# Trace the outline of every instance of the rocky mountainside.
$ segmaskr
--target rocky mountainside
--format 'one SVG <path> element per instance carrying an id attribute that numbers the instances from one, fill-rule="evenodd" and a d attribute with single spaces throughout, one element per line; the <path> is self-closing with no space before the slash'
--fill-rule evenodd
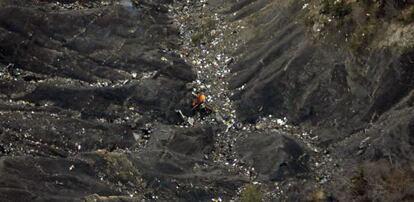
<path id="1" fill-rule="evenodd" d="M 414 201 L 414 2 L 409 0 L 313 0 L 305 1 L 283 0 L 203 0 L 197 1 L 141 0 L 1 0 L 0 8 L 0 201 L 101 201 L 110 202 L 135 201 Z M 213 113 L 206 116 L 192 109 L 191 102 L 199 91 L 207 94 L 207 102 Z"/>

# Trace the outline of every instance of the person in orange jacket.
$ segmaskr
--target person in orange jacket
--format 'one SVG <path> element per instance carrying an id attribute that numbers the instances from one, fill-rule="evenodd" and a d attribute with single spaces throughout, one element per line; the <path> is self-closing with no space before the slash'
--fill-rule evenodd
<path id="1" fill-rule="evenodd" d="M 202 93 L 198 93 L 195 99 L 193 100 L 192 105 L 192 109 L 194 110 L 204 103 L 206 102 L 207 97 Z"/>
<path id="2" fill-rule="evenodd" d="M 198 111 L 204 114 L 209 114 L 213 112 L 212 108 L 211 107 L 207 105 L 206 100 L 207 102 L 207 97 L 204 93 L 200 92 L 200 94 L 199 92 L 194 100 L 193 99 L 192 106 L 192 110 L 194 111 Z"/>

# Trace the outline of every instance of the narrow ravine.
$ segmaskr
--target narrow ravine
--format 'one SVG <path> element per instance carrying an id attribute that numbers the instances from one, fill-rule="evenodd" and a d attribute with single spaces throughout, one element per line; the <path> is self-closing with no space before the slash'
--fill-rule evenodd
<path id="1" fill-rule="evenodd" d="M 87 202 L 186 201 L 240 202 L 307 201 L 414 201 L 414 193 L 411 188 L 414 183 L 414 126 L 414 74 L 412 70 L 414 58 L 414 3 L 410 1 L 376 1 L 318 0 L 307 1 L 239 0 L 98 0 L 1 0 L 0 6 L 0 193 L 2 201 L 83 201 Z"/>
<path id="2" fill-rule="evenodd" d="M 193 95 L 203 91 L 208 97 L 208 103 L 214 108 L 215 112 L 207 118 L 191 117 L 188 125 L 194 126 L 206 124 L 218 126 L 221 132 L 217 132 L 214 153 L 208 158 L 213 158 L 214 162 L 226 167 L 239 175 L 244 175 L 249 178 L 251 184 L 262 184 L 257 181 L 257 173 L 253 167 L 248 167 L 237 155 L 234 150 L 235 142 L 250 132 L 280 132 L 286 134 L 304 145 L 308 151 L 309 155 L 310 181 L 315 187 L 322 186 L 329 180 L 336 164 L 327 150 L 324 150 L 318 146 L 318 137 L 311 135 L 311 131 L 307 131 L 288 124 L 286 117 L 275 117 L 271 115 L 259 119 L 257 123 L 253 124 L 242 123 L 237 117 L 235 105 L 231 98 L 235 92 L 229 88 L 228 81 L 231 75 L 230 65 L 237 59 L 230 54 L 239 48 L 244 42 L 237 39 L 237 34 L 243 31 L 244 27 L 243 22 L 238 21 L 229 23 L 222 14 L 219 14 L 204 1 L 186 1 L 182 2 L 176 2 L 170 11 L 180 30 L 180 36 L 182 40 L 181 48 L 175 52 L 188 63 L 192 65 L 197 74 L 197 80 L 192 83 Z M 283 199 L 284 195 L 295 180 L 287 180 L 281 183 L 263 184 L 262 186 L 265 191 L 265 200 Z M 243 91 L 243 86 L 234 91 Z"/>
<path id="3" fill-rule="evenodd" d="M 235 60 L 226 52 L 237 49 L 238 43 L 230 45 L 225 39 L 225 34 L 241 27 L 231 27 L 217 14 L 212 14 L 213 11 L 207 9 L 205 1 L 191 2 L 177 2 L 174 4 L 173 17 L 177 22 L 179 26 L 182 43 L 181 49 L 177 51 L 177 54 L 194 67 L 194 70 L 197 74 L 197 79 L 192 84 L 193 95 L 202 92 L 206 94 L 208 104 L 216 111 L 211 115 L 205 118 L 195 117 L 190 118 L 191 125 L 195 126 L 200 125 L 211 125 L 219 127 L 220 129 L 215 138 L 215 144 L 214 153 L 209 157 L 215 162 L 232 170 L 238 174 L 242 173 L 249 177 L 252 176 L 251 170 L 240 166 L 234 151 L 234 145 L 238 135 L 236 128 L 239 123 L 237 119 L 236 112 L 234 105 L 230 98 L 233 94 L 229 89 L 227 80 L 230 73 L 229 65 Z"/>

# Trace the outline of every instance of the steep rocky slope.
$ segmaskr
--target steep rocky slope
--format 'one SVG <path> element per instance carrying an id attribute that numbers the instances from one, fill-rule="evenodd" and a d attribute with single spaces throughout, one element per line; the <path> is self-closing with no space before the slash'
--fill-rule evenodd
<path id="1" fill-rule="evenodd" d="M 114 0 L 102 1 L 2 0 L 0 4 L 0 187 L 1 201 L 284 201 L 412 201 L 414 192 L 413 151 L 414 122 L 413 93 L 414 64 L 413 2 L 385 0 L 343 1 L 314 0 L 310 1 L 284 1 L 261 0 L 226 1 Z M 215 112 L 204 118 L 190 109 L 195 92 L 205 92 Z"/>
<path id="2" fill-rule="evenodd" d="M 280 117 L 286 116 L 290 122 L 312 132 L 313 137 L 318 138 L 317 144 L 332 153 L 339 167 L 331 172 L 333 176 L 323 188 L 332 193 L 332 200 L 348 201 L 353 200 L 412 201 L 412 157 L 413 146 L 410 140 L 414 133 L 412 126 L 414 121 L 413 94 L 413 61 L 414 61 L 412 24 L 413 2 L 407 1 L 313 1 L 306 2 L 296 1 L 243 1 L 235 4 L 225 11 L 233 22 L 243 21 L 246 27 L 241 36 L 246 42 L 235 55 L 240 58 L 232 67 L 233 76 L 230 82 L 232 88 L 244 87 L 242 91 L 233 97 L 237 104 L 240 118 L 248 122 L 254 122 L 261 117 L 269 115 Z"/>

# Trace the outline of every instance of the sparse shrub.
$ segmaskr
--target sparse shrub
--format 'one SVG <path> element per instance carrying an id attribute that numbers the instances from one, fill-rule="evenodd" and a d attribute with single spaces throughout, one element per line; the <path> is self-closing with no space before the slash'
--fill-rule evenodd
<path id="1" fill-rule="evenodd" d="M 367 163 L 361 166 L 350 180 L 349 188 L 355 199 L 371 201 L 405 201 L 401 199 L 412 198 L 412 188 L 414 184 L 414 172 L 409 168 L 396 167 L 382 160 L 380 161 Z"/>
<path id="2" fill-rule="evenodd" d="M 368 18 L 379 17 L 383 14 L 382 13 L 383 9 L 382 8 L 383 6 L 380 1 L 370 0 L 360 0 L 358 2 L 363 9 L 364 11 L 364 13 L 369 14 L 370 17 Z"/>
<path id="3" fill-rule="evenodd" d="M 201 24 L 202 30 L 207 31 L 209 31 L 213 29 L 217 26 L 216 23 L 216 21 L 214 19 L 210 18 L 205 18 L 202 22 L 202 26 Z"/>
<path id="4" fill-rule="evenodd" d="M 138 173 L 132 163 L 125 154 L 113 152 L 97 152 L 106 162 L 106 166 L 105 172 L 109 174 L 113 177 L 114 177 L 114 180 L 118 180 L 123 183 L 126 183 L 131 182 L 135 183 L 139 181 Z"/>
<path id="5" fill-rule="evenodd" d="M 310 201 L 317 202 L 322 202 L 327 200 L 326 193 L 322 190 L 315 190 L 317 191 L 313 192 L 312 196 L 312 200 Z"/>
<path id="6" fill-rule="evenodd" d="M 383 184 L 386 189 L 387 190 L 391 193 L 401 193 L 405 191 L 410 186 L 414 183 L 413 178 L 408 172 L 399 170 L 393 170 L 389 175 L 384 177 L 384 181 Z"/>
<path id="7" fill-rule="evenodd" d="M 352 12 L 352 8 L 351 4 L 346 2 L 343 0 L 336 1 L 330 0 L 323 0 L 322 2 L 322 6 L 321 13 L 331 15 L 335 17 L 341 18 L 351 13 Z"/>
<path id="8" fill-rule="evenodd" d="M 195 33 L 194 33 L 191 38 L 193 44 L 197 45 L 200 44 L 204 37 L 203 33 L 199 32 Z"/>
<path id="9" fill-rule="evenodd" d="M 378 1 L 372 0 L 358 0 L 358 4 L 359 2 L 365 10 L 369 10 L 373 7 L 375 6 L 375 8 L 378 3 L 379 5 Z"/>
<path id="10" fill-rule="evenodd" d="M 375 2 L 372 0 L 359 0 L 358 2 L 362 3 L 364 6 L 369 7 Z"/>
<path id="11" fill-rule="evenodd" d="M 403 11 L 402 12 L 398 19 L 399 20 L 404 23 L 407 24 L 414 23 L 414 6 L 412 6 L 408 8 Z"/>
<path id="12" fill-rule="evenodd" d="M 259 186 L 258 185 L 254 185 L 250 184 L 246 186 L 241 193 L 241 196 L 240 201 L 243 202 L 261 202 L 263 199 L 263 194 Z"/>
<path id="13" fill-rule="evenodd" d="M 414 5 L 411 1 L 403 0 L 384 1 L 376 0 L 320 0 L 319 14 L 310 8 L 309 16 L 304 15 L 304 24 L 311 28 L 315 25 L 323 25 L 323 33 L 314 36 L 323 36 L 325 41 L 334 41 L 334 44 L 339 45 L 343 44 L 347 46 L 356 58 L 361 58 L 372 49 L 380 48 L 372 43 L 376 39 L 383 40 L 388 37 L 391 37 L 388 32 L 381 33 L 382 28 L 386 30 L 388 25 L 393 24 L 398 20 L 405 24 L 414 23 Z M 401 38 L 407 38 L 406 35 Z"/>
<path id="14" fill-rule="evenodd" d="M 215 29 L 217 25 L 216 26 L 216 21 L 212 18 L 206 17 L 201 20 L 200 26 L 196 29 L 191 38 L 191 40 L 194 45 L 198 45 L 204 43 L 210 43 L 213 38 L 214 37 L 210 36 L 211 30 Z"/>
<path id="15" fill-rule="evenodd" d="M 353 194 L 354 194 L 357 196 L 361 196 L 365 194 L 367 189 L 368 183 L 366 179 L 365 178 L 365 174 L 363 168 L 360 168 L 357 173 L 356 175 L 351 178 L 351 187 L 350 187 Z"/>
<path id="16" fill-rule="evenodd" d="M 358 26 L 354 32 L 352 33 L 350 43 L 350 47 L 353 53 L 357 54 L 365 51 L 370 44 L 374 37 L 377 30 L 378 26 L 375 21 L 372 21 L 368 23 L 367 24 Z"/>
<path id="17" fill-rule="evenodd" d="M 414 7 L 413 5 L 410 9 L 408 17 L 408 21 L 410 22 L 414 22 Z"/>

